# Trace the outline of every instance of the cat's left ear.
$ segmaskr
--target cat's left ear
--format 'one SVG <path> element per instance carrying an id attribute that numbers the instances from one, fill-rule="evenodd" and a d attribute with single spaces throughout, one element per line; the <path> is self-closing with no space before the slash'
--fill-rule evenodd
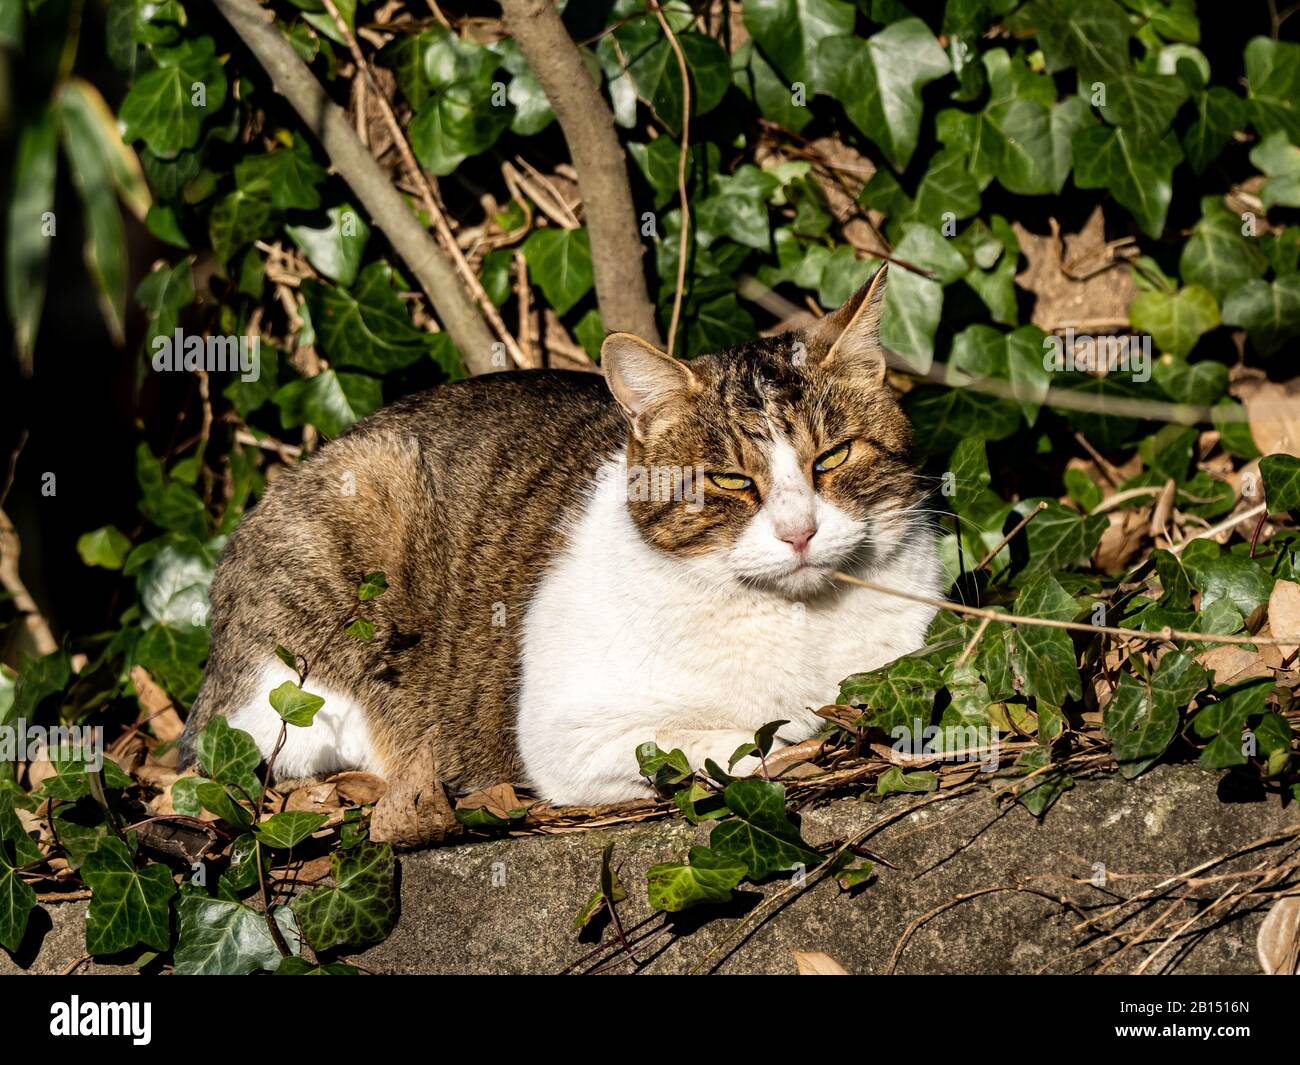
<path id="1" fill-rule="evenodd" d="M 699 388 L 698 380 L 685 363 L 674 358 L 633 334 L 624 332 L 611 334 L 602 344 L 601 363 L 608 386 L 622 409 L 634 433 L 642 439 L 649 419 L 667 405 Z"/>
<path id="2" fill-rule="evenodd" d="M 885 352 L 879 342 L 879 329 L 886 291 L 886 265 L 882 264 L 873 277 L 837 310 L 821 319 L 806 331 L 810 359 L 825 367 L 857 372 L 878 383 L 883 380 L 887 369 Z"/>

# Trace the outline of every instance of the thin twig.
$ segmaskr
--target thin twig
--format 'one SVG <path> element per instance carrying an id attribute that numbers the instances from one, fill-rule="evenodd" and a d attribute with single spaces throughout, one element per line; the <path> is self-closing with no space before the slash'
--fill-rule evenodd
<path id="1" fill-rule="evenodd" d="M 690 225 L 688 193 L 686 176 L 689 147 L 689 129 L 691 106 L 691 94 L 688 67 L 681 46 L 666 17 L 658 0 L 651 0 L 653 9 L 675 55 L 681 77 L 683 96 L 681 137 L 679 147 L 678 170 L 678 193 L 680 204 L 680 223 L 676 285 L 672 312 L 667 339 L 667 354 L 673 354 L 681 313 L 684 292 L 689 229 Z"/>
<path id="2" fill-rule="evenodd" d="M 1040 501 L 1035 508 L 1011 529 L 984 557 L 974 568 L 971 572 L 976 573 L 985 568 L 1002 549 L 1039 514 L 1048 507 L 1048 501 Z"/>
<path id="3" fill-rule="evenodd" d="M 888 587 L 835 571 L 832 576 L 837 580 L 873 591 L 969 616 L 984 618 L 1001 623 L 1047 627 L 1098 634 L 1107 634 L 1131 639 L 1151 641 L 1186 641 L 1242 645 L 1292 646 L 1300 640 L 1300 635 L 1284 637 L 1263 637 L 1193 632 L 1166 627 L 1152 632 L 1128 628 L 1023 616 L 969 606 Z"/>

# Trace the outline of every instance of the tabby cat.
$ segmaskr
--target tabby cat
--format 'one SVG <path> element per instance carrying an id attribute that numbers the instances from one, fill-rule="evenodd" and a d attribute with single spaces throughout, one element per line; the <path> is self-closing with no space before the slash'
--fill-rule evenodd
<path id="1" fill-rule="evenodd" d="M 273 766 L 278 778 L 318 777 L 342 769 L 368 770 L 400 783 L 388 799 L 446 811 L 444 786 L 463 791 L 512 780 L 557 804 L 595 804 L 652 794 L 634 755 L 644 741 L 682 750 L 694 767 L 711 758 L 721 765 L 766 722 L 786 718 L 778 742 L 804 740 L 822 725 L 814 709 L 833 699 L 844 675 L 878 666 L 921 646 L 933 609 L 833 580 L 836 570 L 921 594 L 939 594 L 941 570 L 909 453 L 910 427 L 890 392 L 878 333 L 884 270 L 836 312 L 805 329 L 680 362 L 631 334 L 613 334 L 602 345 L 603 374 L 530 370 L 477 378 L 407 397 L 365 419 L 275 482 L 233 534 L 212 584 L 212 653 L 201 692 L 187 723 L 184 751 L 191 758 L 197 733 L 217 713 L 251 734 L 269 756 L 281 729 L 267 693 L 294 675 L 273 652 L 284 644 L 310 665 L 306 688 L 326 699 L 311 728 L 291 727 Z M 357 585 L 374 570 L 386 574 L 387 592 L 360 605 Z M 359 615 L 374 623 L 369 642 L 343 631 Z"/>

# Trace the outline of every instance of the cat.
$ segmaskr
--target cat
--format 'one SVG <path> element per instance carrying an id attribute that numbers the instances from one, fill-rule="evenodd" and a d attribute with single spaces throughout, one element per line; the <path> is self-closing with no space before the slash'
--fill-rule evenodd
<path id="1" fill-rule="evenodd" d="M 252 734 L 264 757 L 271 755 L 282 725 L 267 693 L 295 675 L 273 652 L 285 644 L 310 667 L 305 687 L 326 700 L 311 728 L 290 727 L 273 769 L 280 780 L 357 768 L 410 784 L 401 794 L 447 809 L 443 785 L 462 790 L 520 781 L 554 804 L 598 804 L 652 795 L 634 754 L 645 741 L 683 751 L 693 768 L 710 758 L 721 765 L 765 723 L 784 718 L 778 744 L 810 738 L 824 722 L 813 709 L 833 700 L 844 676 L 884 664 L 923 645 L 933 608 L 834 580 L 840 570 L 918 594 L 939 595 L 942 571 L 910 453 L 910 428 L 887 382 L 878 332 L 885 288 L 883 268 L 836 312 L 803 329 L 683 362 L 628 333 L 612 334 L 601 347 L 603 375 L 533 369 L 475 378 L 404 398 L 366 418 L 274 482 L 232 535 L 211 585 L 212 652 L 182 743 L 189 760 L 199 731 L 217 713 Z M 386 574 L 387 591 L 360 604 L 357 586 L 374 570 Z M 371 641 L 343 631 L 358 616 L 374 624 Z M 750 755 L 733 772 L 753 771 Z"/>

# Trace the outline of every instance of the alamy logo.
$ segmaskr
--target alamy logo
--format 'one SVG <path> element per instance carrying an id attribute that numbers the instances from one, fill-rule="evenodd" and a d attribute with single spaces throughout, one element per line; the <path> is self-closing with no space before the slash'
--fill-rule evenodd
<path id="1" fill-rule="evenodd" d="M 13 722 L 0 725 L 0 763 L 33 762 L 50 760 L 58 762 L 81 762 L 89 771 L 96 772 L 104 766 L 103 727 L 86 725 L 29 725 L 25 718 L 18 718 Z"/>
<path id="2" fill-rule="evenodd" d="M 1048 335 L 1043 341 L 1044 350 L 1043 365 L 1045 370 L 1128 372 L 1136 384 L 1150 380 L 1152 363 L 1150 336 L 1094 336 L 1076 333 L 1068 326 L 1062 335 Z"/>
<path id="3" fill-rule="evenodd" d="M 172 336 L 160 335 L 153 339 L 152 368 L 158 372 L 203 370 L 211 373 L 239 371 L 241 380 L 247 382 L 257 381 L 260 376 L 260 338 L 243 336 L 205 336 L 185 333 L 178 327 Z"/>
<path id="4" fill-rule="evenodd" d="M 704 471 L 702 467 L 683 466 L 650 466 L 632 465 L 628 469 L 626 500 L 632 502 L 680 502 L 685 504 L 684 509 L 693 513 L 702 510 L 704 503 Z"/>
<path id="5" fill-rule="evenodd" d="M 54 1036 L 129 1036 L 136 1046 L 148 1045 L 151 1040 L 151 1003 L 105 1002 L 82 1002 L 76 994 L 67 1002 L 56 1002 L 51 1005 L 50 1033 Z"/>

